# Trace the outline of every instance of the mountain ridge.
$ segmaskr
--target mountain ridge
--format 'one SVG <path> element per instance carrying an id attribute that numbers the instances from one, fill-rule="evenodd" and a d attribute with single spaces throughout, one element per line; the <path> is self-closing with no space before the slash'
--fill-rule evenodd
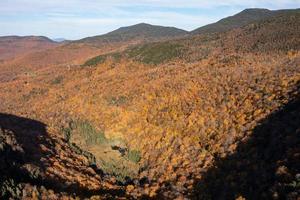
<path id="1" fill-rule="evenodd" d="M 24 36 L 12 35 L 9 35 L 5 36 L 0 36 L 0 43 L 1 41 L 14 40 L 37 40 L 51 42 L 55 43 L 55 41 L 45 36 L 36 36 L 32 35 Z"/>
<path id="2" fill-rule="evenodd" d="M 21 55 L 33 52 L 45 50 L 54 47 L 58 45 L 58 43 L 44 36 L 16 36 L 12 35 L 14 36 L 1 36 L 0 39 L 0 59 L 10 59 L 15 57 Z"/>
<path id="3" fill-rule="evenodd" d="M 101 44 L 106 43 L 125 42 L 129 42 L 134 40 L 149 41 L 153 41 L 163 39 L 173 38 L 183 36 L 188 34 L 188 31 L 183 30 L 178 28 L 172 27 L 153 25 L 145 23 L 138 23 L 140 24 L 130 25 L 132 26 L 121 27 L 115 30 L 105 34 L 101 35 L 84 38 L 73 42 L 74 43 L 78 43 Z"/>
<path id="4" fill-rule="evenodd" d="M 244 26 L 254 22 L 267 19 L 271 17 L 275 17 L 277 15 L 289 12 L 299 12 L 300 10 L 300 9 L 289 9 L 275 10 L 271 10 L 263 8 L 248 8 L 232 16 L 227 17 L 220 20 L 214 23 L 209 24 L 198 28 L 190 32 L 192 34 L 199 34 L 216 33 L 223 32 Z"/>
<path id="5" fill-rule="evenodd" d="M 152 37 L 156 37 L 160 38 L 165 37 L 170 37 L 183 36 L 189 34 L 214 33 L 212 32 L 223 32 L 234 28 L 238 28 L 253 22 L 265 19 L 272 17 L 278 14 L 281 14 L 289 12 L 299 12 L 300 8 L 292 9 L 271 10 L 264 8 L 247 8 L 236 14 L 228 17 L 223 18 L 216 22 L 202 26 L 191 31 L 187 31 L 183 29 L 171 26 L 155 25 L 143 22 L 127 26 L 123 26 L 119 28 L 104 34 L 92 36 L 87 37 L 76 40 L 72 40 L 71 42 L 75 43 L 80 42 L 87 42 L 95 40 L 107 40 L 112 39 L 119 37 L 119 39 L 126 41 L 126 38 L 131 36 L 120 37 L 120 34 L 132 34 L 135 36 L 141 36 L 143 33 L 146 38 Z M 38 39 L 53 42 L 69 41 L 63 38 L 59 38 L 51 39 L 45 36 L 37 36 L 31 35 L 25 36 L 11 35 L 6 36 L 0 36 L 0 41 L 6 39 Z M 239 20 L 240 20 L 239 24 L 234 24 Z M 225 26 L 219 28 L 214 26 Z"/>

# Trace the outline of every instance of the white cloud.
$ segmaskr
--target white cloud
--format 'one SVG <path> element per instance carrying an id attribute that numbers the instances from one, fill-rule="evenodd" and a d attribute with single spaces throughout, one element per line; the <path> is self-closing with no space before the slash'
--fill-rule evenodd
<path id="1" fill-rule="evenodd" d="M 289 6 L 300 6 L 300 0 L 221 0 L 155 0 L 109 0 L 105 1 L 95 0 L 0 0 L 0 11 L 41 11 L 62 10 L 64 11 L 69 10 L 73 11 L 80 10 L 93 11 L 102 10 L 106 8 L 121 7 L 148 6 L 160 8 L 200 8 L 204 9 L 207 8 L 211 8 L 223 6 L 229 6 L 233 7 L 237 6 L 244 7 L 263 7 L 267 6 L 274 9 L 283 8 Z"/>

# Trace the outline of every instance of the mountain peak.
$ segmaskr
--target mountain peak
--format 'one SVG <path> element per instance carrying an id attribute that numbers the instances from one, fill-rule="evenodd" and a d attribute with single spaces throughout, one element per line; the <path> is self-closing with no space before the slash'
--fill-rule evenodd
<path id="1" fill-rule="evenodd" d="M 199 28 L 191 32 L 194 34 L 213 33 L 215 33 L 222 32 L 241 27 L 251 23 L 266 19 L 268 18 L 284 12 L 290 12 L 286 10 L 278 10 L 272 11 L 267 9 L 261 8 L 249 8 L 240 12 L 235 15 L 222 19 L 219 21 Z"/>
<path id="2" fill-rule="evenodd" d="M 143 23 L 140 23 L 128 26 L 122 27 L 116 30 L 109 33 L 107 34 L 114 33 L 125 33 L 122 31 L 132 31 L 136 32 L 136 31 L 140 32 L 144 32 L 147 33 L 153 31 L 161 31 L 172 30 L 176 32 L 186 33 L 187 31 L 173 27 L 169 27 L 165 26 L 154 25 L 142 22 Z"/>
<path id="3" fill-rule="evenodd" d="M 186 35 L 188 32 L 184 30 L 173 27 L 168 27 L 156 25 L 153 25 L 145 23 L 141 23 L 133 25 L 120 28 L 106 34 L 82 39 L 80 42 L 98 44 L 100 45 L 104 43 L 125 42 L 138 40 L 138 41 L 142 40 L 149 41 L 156 41 L 162 39 L 168 38 L 172 38 Z"/>
<path id="4" fill-rule="evenodd" d="M 248 8 L 235 15 L 236 16 L 249 16 L 249 15 L 254 18 L 256 17 L 260 17 L 263 16 L 261 17 L 272 15 L 273 11 L 267 9 L 261 8 Z"/>
<path id="5" fill-rule="evenodd" d="M 271 12 L 271 10 L 263 8 L 246 8 L 248 9 L 244 9 L 241 13 L 246 12 Z"/>
<path id="6" fill-rule="evenodd" d="M 132 26 L 154 26 L 154 25 L 142 22 L 143 23 L 139 23 Z"/>

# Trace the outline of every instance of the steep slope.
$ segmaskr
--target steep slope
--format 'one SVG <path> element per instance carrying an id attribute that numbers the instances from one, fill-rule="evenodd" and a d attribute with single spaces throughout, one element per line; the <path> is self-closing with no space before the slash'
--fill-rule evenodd
<path id="1" fill-rule="evenodd" d="M 5 37 L 0 37 L 0 60 L 9 59 L 22 55 L 33 52 L 40 51 L 58 46 L 58 43 L 55 42 L 46 37 L 42 36 L 26 36 L 22 37 L 18 36 L 3 36 Z"/>
<path id="2" fill-rule="evenodd" d="M 246 9 L 243 11 L 233 16 L 228 17 L 221 20 L 215 23 L 204 26 L 197 29 L 190 33 L 194 34 L 217 33 L 226 31 L 241 27 L 257 21 L 266 19 L 281 14 L 292 12 L 299 10 L 300 9 L 290 10 L 277 10 L 273 11 L 266 9 L 258 9 L 254 8 L 252 9 Z"/>
<path id="3" fill-rule="evenodd" d="M 170 27 L 156 26 L 144 23 L 140 23 L 142 24 L 137 24 L 132 26 L 124 27 L 122 27 L 116 30 L 111 32 L 104 35 L 97 36 L 85 38 L 74 43 L 84 43 L 96 45 L 103 45 L 109 43 L 127 42 L 144 41 L 154 41 L 162 39 L 169 39 L 186 35 L 188 32 L 183 30 L 172 27 Z"/>

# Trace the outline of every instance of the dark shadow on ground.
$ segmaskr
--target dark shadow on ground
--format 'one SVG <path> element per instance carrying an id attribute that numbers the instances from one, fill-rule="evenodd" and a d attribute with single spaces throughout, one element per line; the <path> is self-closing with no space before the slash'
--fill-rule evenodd
<path id="1" fill-rule="evenodd" d="M 280 109 L 261 121 L 258 126 L 254 129 L 249 139 L 245 142 L 239 144 L 236 152 L 224 158 L 217 158 L 213 168 L 203 174 L 203 179 L 195 184 L 192 199 L 203 199 L 230 200 L 242 197 L 248 200 L 251 199 L 255 200 L 260 199 L 296 199 L 300 197 L 300 104 L 300 98 L 299 95 Z"/>
<path id="2" fill-rule="evenodd" d="M 77 184 L 70 185 L 66 185 L 66 183 L 46 177 L 43 173 L 46 168 L 49 164 L 47 161 L 48 158 L 54 156 L 58 156 L 58 154 L 55 150 L 55 142 L 48 134 L 46 128 L 46 124 L 38 121 L 13 115 L 0 113 L 0 197 L 6 199 L 12 196 L 15 197 L 21 194 L 21 190 L 15 186 L 19 183 L 27 183 L 38 187 L 43 186 L 56 192 L 57 193 L 63 193 L 72 196 L 88 197 L 94 195 L 107 194 L 118 195 L 122 195 L 124 191 L 118 190 L 102 190 L 93 191 L 82 188 Z M 41 144 L 51 148 L 52 152 L 44 152 L 41 148 Z M 30 167 L 23 167 L 27 164 L 30 164 Z"/>

